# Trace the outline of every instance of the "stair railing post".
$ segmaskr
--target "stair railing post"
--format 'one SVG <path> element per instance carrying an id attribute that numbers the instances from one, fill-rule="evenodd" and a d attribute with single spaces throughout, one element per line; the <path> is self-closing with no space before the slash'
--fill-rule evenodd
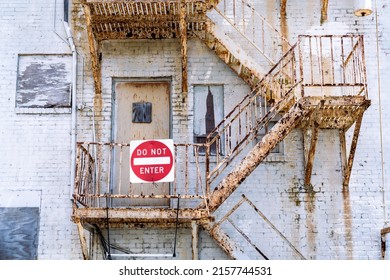
<path id="1" fill-rule="evenodd" d="M 299 36 L 298 39 L 298 44 L 299 62 L 300 73 L 301 87 L 301 97 L 304 97 L 304 89 L 303 80 L 304 76 L 303 63 L 303 58 L 301 46 L 302 42 L 302 36 Z"/>
<path id="2" fill-rule="evenodd" d="M 205 160 L 206 168 L 205 166 L 206 172 L 206 177 L 205 184 L 207 201 L 209 200 L 210 194 L 210 143 L 208 140 L 206 143 Z"/>

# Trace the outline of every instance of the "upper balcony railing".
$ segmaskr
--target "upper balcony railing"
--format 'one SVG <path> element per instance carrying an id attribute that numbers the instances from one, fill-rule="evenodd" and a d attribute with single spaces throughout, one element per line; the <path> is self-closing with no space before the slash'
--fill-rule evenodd
<path id="1" fill-rule="evenodd" d="M 299 78 L 302 82 L 301 95 L 304 96 L 363 96 L 368 99 L 366 69 L 364 57 L 364 43 L 362 35 L 350 35 L 303 35 L 299 36 Z"/>

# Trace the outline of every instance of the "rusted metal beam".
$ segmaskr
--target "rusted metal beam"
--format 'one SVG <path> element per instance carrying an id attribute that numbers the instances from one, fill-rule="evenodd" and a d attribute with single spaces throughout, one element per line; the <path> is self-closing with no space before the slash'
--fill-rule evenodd
<path id="1" fill-rule="evenodd" d="M 287 0 L 281 0 L 280 3 L 280 12 L 282 17 L 285 17 L 287 14 L 286 7 L 287 9 Z"/>
<path id="2" fill-rule="evenodd" d="M 346 168 L 347 164 L 346 145 L 346 130 L 344 129 L 340 129 L 339 133 L 340 147 L 341 165 L 342 174 L 342 178 L 345 178 Z"/>
<path id="3" fill-rule="evenodd" d="M 155 208 L 108 208 L 108 218 L 110 223 L 175 223 L 177 218 L 177 209 Z M 73 213 L 72 217 L 74 221 L 78 221 L 91 223 L 96 222 L 104 222 L 107 218 L 107 210 L 104 208 L 79 208 L 73 210 Z M 212 221 L 212 218 L 205 209 L 192 209 L 184 208 L 179 210 L 179 215 L 178 217 L 179 223 L 190 223 L 194 220 Z"/>
<path id="4" fill-rule="evenodd" d="M 343 182 L 343 189 L 347 189 L 349 184 L 352 168 L 355 154 L 359 135 L 363 116 L 363 112 L 358 118 L 356 121 L 353 135 L 348 159 L 347 164 L 345 170 L 345 174 Z"/>
<path id="5" fill-rule="evenodd" d="M 311 178 L 314 161 L 315 153 L 318 140 L 319 129 L 319 125 L 317 121 L 317 116 L 321 114 L 321 110 L 325 101 L 322 99 L 311 113 L 310 118 L 310 125 L 305 130 L 304 137 L 305 169 L 305 175 L 304 182 L 305 186 L 309 186 L 311 182 Z"/>
<path id="6" fill-rule="evenodd" d="M 122 23 L 131 24 L 140 23 L 151 24 L 155 24 L 157 27 L 159 23 L 168 22 L 174 22 L 179 20 L 178 15 L 172 14 L 164 14 L 156 15 L 153 14 L 149 15 L 138 15 L 134 16 L 122 15 L 91 15 L 91 21 L 94 25 L 99 24 Z"/>
<path id="7" fill-rule="evenodd" d="M 386 227 L 386 228 L 381 229 L 381 254 L 382 260 L 384 260 L 386 256 L 386 235 L 390 233 L 390 227 Z"/>
<path id="8" fill-rule="evenodd" d="M 248 258 L 245 254 L 243 250 L 237 246 L 229 236 L 218 226 L 219 227 L 213 227 L 212 223 L 208 223 L 206 224 L 202 224 L 203 227 L 217 243 L 225 252 L 232 259 L 244 259 Z"/>
<path id="9" fill-rule="evenodd" d="M 328 17 L 328 0 L 321 0 L 321 18 L 320 23 L 322 24 L 327 21 Z"/>
<path id="10" fill-rule="evenodd" d="M 280 21 L 281 33 L 284 38 L 288 38 L 288 33 L 287 14 L 287 0 L 281 0 L 280 7 Z M 283 54 L 287 52 L 289 50 L 290 46 L 287 41 L 283 40 L 282 43 L 282 48 Z"/>
<path id="11" fill-rule="evenodd" d="M 188 42 L 187 35 L 187 0 L 180 0 L 180 12 L 179 16 L 180 18 L 179 22 L 180 30 L 181 52 L 182 66 L 182 97 L 184 100 L 187 96 L 188 92 L 188 73 L 187 69 L 188 67 L 187 46 L 187 40 Z"/>
<path id="12" fill-rule="evenodd" d="M 221 0 L 207 0 L 206 2 L 208 6 L 208 9 L 212 9 L 218 5 Z"/>
<path id="13" fill-rule="evenodd" d="M 318 140 L 319 129 L 317 124 L 314 121 L 314 124 L 308 129 L 307 130 L 304 136 L 304 142 L 306 137 L 310 139 L 310 144 L 309 149 L 305 149 L 305 177 L 304 182 L 305 186 L 306 186 L 310 185 L 313 166 L 315 155 L 316 147 Z"/>
<path id="14" fill-rule="evenodd" d="M 267 133 L 245 157 L 236 165 L 232 171 L 228 173 L 226 177 L 219 183 L 211 194 L 209 200 L 209 208 L 211 212 L 215 211 L 237 188 L 269 154 L 279 142 L 283 140 L 292 129 L 298 124 L 302 117 L 306 115 L 310 111 L 308 107 L 304 105 L 301 98 L 301 101 L 297 102 L 279 121 L 272 129 L 269 133 Z M 201 203 L 200 207 L 205 207 Z"/>
<path id="15" fill-rule="evenodd" d="M 131 2 L 138 3 L 142 3 L 147 4 L 153 2 L 151 3 L 166 2 L 172 2 L 181 1 L 179 0 L 168 0 L 170 1 L 164 0 L 159 0 L 161 1 L 155 0 L 79 0 L 86 3 L 94 4 L 105 3 L 109 4 L 116 3 L 127 3 Z M 209 5 L 213 5 L 217 4 L 222 0 L 186 0 L 187 2 L 192 3 L 205 3 Z"/>
<path id="16" fill-rule="evenodd" d="M 80 241 L 83 258 L 84 260 L 88 260 L 89 259 L 89 255 L 88 251 L 86 238 L 85 236 L 85 232 L 83 226 L 80 221 L 81 220 L 77 219 L 76 222 L 77 227 Z"/>
<path id="17" fill-rule="evenodd" d="M 84 5 L 83 4 L 86 21 L 86 25 L 90 52 L 92 65 L 92 70 L 94 79 L 95 91 L 95 95 L 100 96 L 101 94 L 101 65 L 99 57 L 99 43 L 96 39 L 93 30 L 92 26 L 91 13 L 91 9 L 88 5 Z"/>
<path id="18" fill-rule="evenodd" d="M 371 101 L 367 100 L 364 96 L 330 96 L 322 97 L 316 96 L 312 96 L 310 97 L 305 97 L 310 106 L 318 106 L 322 101 L 324 107 L 327 106 L 368 106 L 370 102 Z"/>

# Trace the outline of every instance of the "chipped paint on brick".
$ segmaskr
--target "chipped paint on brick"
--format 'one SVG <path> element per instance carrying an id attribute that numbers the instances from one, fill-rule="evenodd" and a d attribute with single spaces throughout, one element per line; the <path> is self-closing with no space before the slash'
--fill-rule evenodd
<path id="1" fill-rule="evenodd" d="M 71 92 L 71 68 L 72 61 L 71 56 L 67 55 L 20 55 L 19 60 L 17 82 L 16 106 L 22 108 L 43 108 L 64 107 L 68 107 L 72 104 L 70 98 Z"/>

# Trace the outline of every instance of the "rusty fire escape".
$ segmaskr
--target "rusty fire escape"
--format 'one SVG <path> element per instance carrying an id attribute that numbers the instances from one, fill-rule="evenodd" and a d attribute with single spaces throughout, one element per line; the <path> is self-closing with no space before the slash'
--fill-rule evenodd
<path id="1" fill-rule="evenodd" d="M 189 38 L 197 38 L 201 40 L 250 86 L 251 90 L 208 136 L 205 144 L 175 143 L 176 175 L 169 194 L 161 195 L 134 195 L 127 193 L 111 193 L 113 155 L 121 155 L 130 146 L 125 143 L 78 143 L 77 167 L 72 220 L 78 225 L 84 259 L 89 258 L 84 229 L 89 230 L 91 225 L 118 227 L 147 223 L 158 226 L 174 226 L 176 222 L 191 227 L 196 231 L 198 225 L 202 226 L 232 258 L 245 258 L 245 252 L 231 240 L 221 227 L 222 223 L 229 222 L 263 258 L 267 258 L 245 233 L 228 217 L 246 202 L 292 249 L 298 257 L 304 258 L 294 246 L 246 196 L 223 217 L 216 222 L 214 213 L 221 205 L 289 133 L 293 128 L 303 128 L 305 139 L 305 185 L 310 184 L 319 130 L 325 128 L 339 129 L 342 155 L 343 188 L 347 189 L 349 182 L 363 114 L 370 104 L 367 91 L 363 36 L 357 35 L 323 35 L 315 36 L 301 35 L 292 47 L 246 0 L 205 1 L 201 0 L 82 0 L 81 3 L 85 16 L 96 95 L 101 95 L 101 67 L 99 57 L 99 47 L 102 40 L 119 39 L 179 39 L 181 47 L 182 83 L 182 95 L 188 94 L 187 64 L 187 43 Z M 114 207 L 114 200 L 167 198 L 171 199 L 171 208 Z M 347 147 L 346 132 L 353 127 L 351 145 Z M 265 135 L 258 140 L 260 130 L 266 130 Z M 176 209 L 179 197 L 181 208 Z M 268 129 L 270 123 L 276 123 L 272 128 Z"/>

